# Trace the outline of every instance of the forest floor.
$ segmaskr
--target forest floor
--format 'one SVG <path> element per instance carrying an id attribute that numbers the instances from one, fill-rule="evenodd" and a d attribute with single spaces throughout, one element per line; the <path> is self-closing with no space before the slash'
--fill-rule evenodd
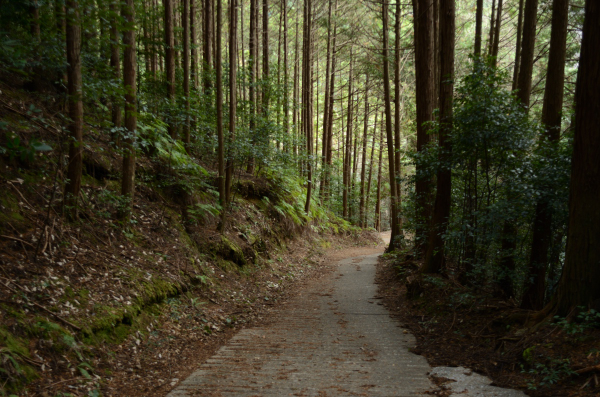
<path id="1" fill-rule="evenodd" d="M 555 397 L 568 396 L 588 397 L 600 395 L 600 332 L 597 321 L 597 316 L 573 319 L 569 322 L 559 318 L 536 324 L 531 321 L 533 313 L 521 310 L 512 302 L 494 298 L 488 293 L 461 285 L 457 280 L 435 276 L 418 276 L 418 265 L 412 258 L 404 256 L 394 257 L 387 255 L 379 263 L 377 279 L 379 294 L 388 310 L 408 329 L 416 336 L 417 344 L 413 352 L 424 356 L 432 366 L 464 367 L 491 378 L 496 386 L 523 390 L 527 395 Z M 436 379 L 440 385 L 447 383 L 447 379 Z"/>

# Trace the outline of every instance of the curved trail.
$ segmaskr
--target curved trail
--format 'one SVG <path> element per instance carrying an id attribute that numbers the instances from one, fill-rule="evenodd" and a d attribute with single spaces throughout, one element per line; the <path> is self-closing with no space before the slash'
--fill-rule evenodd
<path id="1" fill-rule="evenodd" d="M 426 374 L 431 369 L 423 357 L 412 354 L 408 350 L 414 343 L 414 337 L 398 328 L 398 324 L 376 300 L 375 269 L 378 254 L 341 259 L 332 274 L 314 283 L 278 311 L 270 325 L 241 331 L 193 374 L 170 393 L 168 397 L 183 396 L 416 396 L 433 387 Z"/>
<path id="2" fill-rule="evenodd" d="M 392 397 L 424 396 L 427 391 L 436 389 L 427 375 L 432 369 L 424 358 L 409 352 L 416 339 L 408 332 L 399 328 L 398 322 L 390 317 L 388 312 L 375 298 L 377 287 L 374 283 L 378 253 L 373 254 L 373 249 L 364 249 L 366 255 L 350 257 L 334 263 L 334 272 L 302 289 L 301 293 L 279 309 L 267 325 L 242 330 L 166 397 L 201 396 L 274 396 L 388 396 Z M 462 368 L 437 367 L 433 371 L 436 375 L 458 380 L 451 387 L 453 395 L 489 397 L 493 396 L 512 397 L 525 396 L 520 392 L 490 386 L 491 380 Z M 389 242 L 389 233 L 380 237 Z M 362 251 L 352 249 L 352 255 Z"/>

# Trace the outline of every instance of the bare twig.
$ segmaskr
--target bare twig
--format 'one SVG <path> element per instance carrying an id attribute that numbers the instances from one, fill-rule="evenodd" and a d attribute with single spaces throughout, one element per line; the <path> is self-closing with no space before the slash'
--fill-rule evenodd
<path id="1" fill-rule="evenodd" d="M 0 235 L 0 237 L 2 237 L 8 239 L 14 240 L 27 245 L 33 248 L 35 247 L 30 243 L 21 239 L 18 238 L 5 235 Z"/>

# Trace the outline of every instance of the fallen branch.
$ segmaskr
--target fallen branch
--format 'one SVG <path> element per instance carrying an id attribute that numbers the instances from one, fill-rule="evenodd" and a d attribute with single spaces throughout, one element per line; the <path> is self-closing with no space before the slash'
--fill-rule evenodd
<path id="1" fill-rule="evenodd" d="M 600 364 L 598 365 L 597 365 L 581 369 L 575 371 L 575 373 L 579 374 L 583 374 L 596 371 L 600 371 Z"/>
<path id="2" fill-rule="evenodd" d="M 2 237 L 8 239 L 9 239 L 23 243 L 30 246 L 30 247 L 35 248 L 32 244 L 28 242 L 18 238 L 5 235 L 0 235 L 0 237 Z"/>

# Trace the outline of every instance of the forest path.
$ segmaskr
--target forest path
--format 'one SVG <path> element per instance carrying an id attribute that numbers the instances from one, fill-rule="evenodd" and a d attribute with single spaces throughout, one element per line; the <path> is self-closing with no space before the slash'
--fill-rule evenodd
<path id="1" fill-rule="evenodd" d="M 242 330 L 195 372 L 170 393 L 169 397 L 194 396 L 417 396 L 434 387 L 426 374 L 431 369 L 424 358 L 409 352 L 416 340 L 410 333 L 398 329 L 399 325 L 375 298 L 377 287 L 374 282 L 376 270 L 377 257 L 381 252 L 373 253 L 373 249 L 363 250 L 369 255 L 360 255 L 361 250 L 352 249 L 349 257 L 331 264 L 335 270 L 327 276 L 308 285 L 301 293 L 278 310 L 268 325 Z"/>

